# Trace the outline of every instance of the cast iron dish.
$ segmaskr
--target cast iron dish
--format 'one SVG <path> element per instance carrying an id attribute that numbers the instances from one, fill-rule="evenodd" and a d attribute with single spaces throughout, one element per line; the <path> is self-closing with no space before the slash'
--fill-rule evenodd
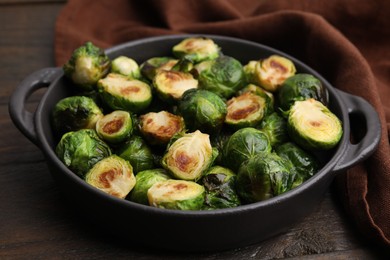
<path id="1" fill-rule="evenodd" d="M 189 211 L 167 210 L 142 205 L 110 196 L 91 186 L 68 169 L 57 157 L 53 149 L 56 144 L 50 124 L 50 114 L 55 104 L 61 99 L 69 95 L 63 73 L 61 68 L 46 68 L 31 74 L 17 87 L 11 97 L 9 107 L 12 120 L 22 133 L 42 150 L 46 158 L 51 174 L 76 206 L 80 207 L 88 221 L 95 221 L 98 229 L 103 228 L 129 242 L 149 246 L 180 251 L 204 251 L 228 249 L 244 246 L 255 243 L 285 231 L 315 208 L 335 176 L 339 173 L 369 157 L 378 145 L 380 137 L 380 122 L 377 114 L 371 105 L 361 98 L 335 89 L 315 71 L 296 59 L 282 52 L 260 44 L 230 37 L 206 35 L 211 38 L 223 49 L 225 54 L 236 58 L 244 63 L 259 57 L 277 54 L 287 57 L 293 61 L 298 71 L 311 74 L 320 79 L 329 92 L 329 108 L 342 120 L 344 134 L 338 146 L 330 152 L 323 154 L 324 165 L 318 173 L 298 187 L 283 194 L 267 200 L 234 208 L 205 211 Z M 107 49 L 106 52 L 110 58 L 126 55 L 140 62 L 152 57 L 169 55 L 172 46 L 190 35 L 174 35 L 148 38 L 130 42 Z M 361 118 L 362 127 L 367 129 L 365 136 L 356 144 L 350 143 L 350 117 L 353 115 Z M 48 87 L 35 113 L 28 112 L 23 105 L 30 94 L 42 87 Z"/>

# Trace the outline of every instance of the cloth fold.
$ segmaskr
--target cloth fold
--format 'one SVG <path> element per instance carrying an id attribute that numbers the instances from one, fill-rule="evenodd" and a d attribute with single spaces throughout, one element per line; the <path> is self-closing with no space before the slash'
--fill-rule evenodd
<path id="1" fill-rule="evenodd" d="M 55 37 L 55 56 L 57 65 L 61 66 L 68 59 L 74 49 L 87 41 L 91 41 L 98 46 L 104 48 L 121 43 L 146 37 L 181 33 L 214 34 L 231 36 L 249 40 L 268 45 L 285 52 L 301 60 L 319 72 L 335 87 L 354 95 L 361 96 L 374 106 L 380 117 L 382 128 L 381 140 L 377 151 L 367 160 L 337 177 L 338 188 L 347 213 L 361 232 L 390 248 L 390 147 L 389 143 L 390 123 L 390 48 L 390 1 L 382 0 L 365 1 L 353 0 L 319 0 L 315 1 L 299 0 L 292 1 L 284 0 L 153 0 L 133 1 L 119 0 L 113 1 L 105 0 L 97 1 L 87 0 L 81 1 L 69 0 L 57 18 Z"/>

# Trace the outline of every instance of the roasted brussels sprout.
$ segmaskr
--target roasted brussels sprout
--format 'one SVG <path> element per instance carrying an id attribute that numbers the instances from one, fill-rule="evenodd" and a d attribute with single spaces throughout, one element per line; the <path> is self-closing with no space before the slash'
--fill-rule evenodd
<path id="1" fill-rule="evenodd" d="M 343 131 L 341 121 L 324 105 L 320 102 L 313 99 L 309 99 L 302 101 L 296 101 L 289 111 L 287 128 L 289 135 L 292 140 L 303 148 L 310 150 L 327 150 L 336 146 L 342 137 Z"/>
<path id="2" fill-rule="evenodd" d="M 85 44 L 74 50 L 72 54 L 70 59 L 64 64 L 63 69 L 65 75 L 74 83 L 81 88 L 85 90 L 90 90 L 94 89 L 96 83 L 108 73 L 110 69 L 110 60 L 107 55 L 105 55 L 104 51 L 90 42 L 86 42 Z"/>
<path id="3" fill-rule="evenodd" d="M 145 139 L 152 145 L 164 145 L 168 144 L 171 138 L 176 134 L 180 132 L 184 131 L 185 126 L 183 118 L 181 116 L 175 115 L 166 111 L 161 111 L 159 112 L 151 112 L 140 116 L 140 130 Z"/>
<path id="4" fill-rule="evenodd" d="M 279 113 L 274 112 L 264 118 L 260 125 L 260 130 L 261 130 L 266 133 L 269 139 L 271 146 L 274 147 L 286 142 L 289 138 L 287 130 L 287 120 L 283 117 L 278 114 Z"/>
<path id="5" fill-rule="evenodd" d="M 234 58 L 227 56 L 219 56 L 216 60 L 206 61 L 196 65 L 195 68 L 199 76 L 198 77 L 200 88 L 208 90 L 217 94 L 224 98 L 229 98 L 235 94 L 236 92 L 244 87 L 245 77 L 242 65 L 239 61 Z"/>
<path id="6" fill-rule="evenodd" d="M 96 126 L 96 131 L 99 137 L 105 141 L 113 144 L 120 143 L 124 141 L 129 138 L 132 133 L 133 129 L 133 124 L 131 115 L 128 111 L 117 110 L 105 115 L 97 121 Z"/>
<path id="7" fill-rule="evenodd" d="M 154 78 L 157 73 L 158 72 L 162 70 L 170 70 L 175 66 L 178 61 L 178 60 L 171 57 L 154 57 L 147 60 L 143 63 L 142 63 L 140 67 L 142 75 L 151 81 L 153 81 Z"/>
<path id="8" fill-rule="evenodd" d="M 244 202 L 249 203 L 265 200 L 266 199 L 283 193 L 291 189 L 292 181 L 293 183 L 294 174 L 290 163 L 276 154 L 274 153 L 267 153 L 261 152 L 252 157 L 242 164 L 237 175 L 237 191 L 240 197 Z"/>
<path id="9" fill-rule="evenodd" d="M 256 61 L 251 61 L 246 65 L 244 67 L 245 74 L 247 79 L 249 83 L 253 83 L 262 87 L 266 90 L 272 92 L 276 92 L 280 87 L 284 80 L 291 76 L 295 74 L 296 70 L 295 66 L 292 61 L 284 57 L 277 55 L 272 55 L 267 58 Z"/>
<path id="10" fill-rule="evenodd" d="M 229 208 L 238 206 L 241 204 L 240 200 L 236 191 L 236 174 L 229 169 L 224 167 L 218 166 L 213 166 L 207 171 L 205 176 L 203 176 L 200 182 L 205 188 L 205 204 L 204 209 L 210 209 Z"/>
<path id="11" fill-rule="evenodd" d="M 203 37 L 190 37 L 192 38 L 187 38 L 182 41 L 173 47 L 172 51 L 174 55 L 178 58 L 182 59 L 184 58 L 193 62 L 198 63 L 205 60 L 209 60 L 217 58 L 219 55 L 219 48 L 217 44 L 211 39 Z"/>
<path id="12" fill-rule="evenodd" d="M 91 129 L 83 129 L 76 131 L 67 133 L 63 135 L 60 141 L 57 145 L 55 150 L 56 154 L 61 161 L 71 170 L 80 177 L 84 177 L 85 174 L 99 161 L 106 157 L 111 156 L 111 150 L 109 146 L 103 141 L 99 138 L 95 131 Z"/>
<path id="13" fill-rule="evenodd" d="M 252 84 L 248 84 L 248 85 L 243 88 L 243 89 L 239 91 L 239 94 L 250 92 L 263 98 L 266 100 L 266 108 L 264 112 L 264 115 L 267 115 L 272 113 L 273 111 L 274 113 L 274 104 L 275 106 L 274 96 L 271 92 L 267 91 L 260 87 L 256 85 Z"/>
<path id="14" fill-rule="evenodd" d="M 52 111 L 52 123 L 56 133 L 61 135 L 67 132 L 74 131 L 87 128 L 94 129 L 97 121 L 103 117 L 103 113 L 97 105 L 91 98 L 84 96 L 70 96 L 72 97 L 67 97 L 58 101 Z"/>
<path id="15" fill-rule="evenodd" d="M 227 111 L 226 105 L 224 101 L 216 94 L 212 92 L 206 90 L 196 89 L 192 89 L 187 91 L 183 94 L 182 98 L 179 102 L 178 106 L 180 113 L 183 117 L 187 128 L 191 131 L 199 130 L 204 133 L 214 134 L 219 132 L 223 125 Z"/>
<path id="16" fill-rule="evenodd" d="M 170 180 L 161 181 L 154 184 L 150 187 L 147 193 L 149 204 L 154 207 L 162 208 L 166 209 L 189 210 L 199 210 L 202 208 L 204 201 L 204 196 L 205 192 L 204 187 L 196 183 L 191 181 L 180 180 L 176 180 L 168 179 Z"/>
<path id="17" fill-rule="evenodd" d="M 134 187 L 128 197 L 130 201 L 146 205 L 149 205 L 147 193 L 150 187 L 154 184 L 158 182 L 170 179 L 170 178 L 167 174 L 167 172 L 163 169 L 158 168 L 156 169 L 145 170 L 137 173 L 135 179 L 136 177 L 136 183 Z"/>
<path id="18" fill-rule="evenodd" d="M 267 100 L 269 100 L 257 95 L 250 92 L 246 92 L 238 96 L 232 98 L 227 101 L 227 114 L 225 119 L 225 123 L 234 129 L 238 129 L 246 127 L 255 127 L 260 123 L 264 116 L 267 110 Z"/>
<path id="19" fill-rule="evenodd" d="M 218 151 L 211 146 L 209 135 L 203 133 L 198 130 L 195 132 L 184 134 L 172 141 L 162 159 L 162 166 L 173 176 L 178 179 L 187 180 L 192 180 L 196 181 L 200 178 L 213 162 L 218 155 Z"/>
<path id="20" fill-rule="evenodd" d="M 278 92 L 278 104 L 281 109 L 285 111 L 289 110 L 295 101 L 302 101 L 311 98 L 313 98 L 319 101 L 325 105 L 327 105 L 328 101 L 328 94 L 327 90 L 317 78 L 312 75 L 308 74 L 297 74 L 288 78 L 287 78 L 281 86 Z"/>
<path id="21" fill-rule="evenodd" d="M 141 74 L 141 72 L 139 67 L 136 61 L 128 57 L 124 56 L 120 56 L 112 60 L 111 65 L 111 72 L 123 75 L 131 78 L 136 79 L 140 78 Z"/>
<path id="22" fill-rule="evenodd" d="M 290 161 L 295 169 L 297 174 L 292 185 L 292 189 L 293 188 L 299 185 L 315 174 L 319 170 L 319 165 L 316 158 L 305 151 L 295 144 L 291 142 L 287 142 L 277 147 L 275 151 L 279 156 Z"/>
<path id="23" fill-rule="evenodd" d="M 156 75 L 153 81 L 153 84 L 156 90 L 158 96 L 163 100 L 170 103 L 173 103 L 181 98 L 184 92 L 190 89 L 198 88 L 198 81 L 189 73 L 178 71 L 172 71 L 160 70 Z"/>
<path id="24" fill-rule="evenodd" d="M 249 127 L 247 128 L 243 128 L 239 130 L 232 134 L 226 143 L 223 150 L 223 161 L 225 166 L 231 169 L 236 172 L 242 163 L 255 155 L 260 152 L 271 152 L 272 148 L 270 142 L 266 133 L 254 128 Z"/>
<path id="25" fill-rule="evenodd" d="M 111 73 L 104 78 L 98 81 L 98 90 L 101 98 L 111 109 L 116 110 L 124 110 L 134 112 L 140 112 L 147 108 L 151 102 L 152 98 L 152 94 L 150 86 L 144 82 L 134 79 L 130 79 L 127 77 L 119 74 Z"/>
<path id="26" fill-rule="evenodd" d="M 151 150 L 144 140 L 139 136 L 133 134 L 129 140 L 122 144 L 116 149 L 115 153 L 122 158 L 130 162 L 133 168 L 134 173 L 137 174 L 138 172 L 154 168 L 154 156 Z"/>
<path id="27" fill-rule="evenodd" d="M 95 187 L 104 192 L 116 197 L 121 198 L 125 198 L 133 188 L 136 182 L 135 177 L 133 173 L 132 167 L 129 162 L 115 155 L 112 155 L 103 159 L 94 165 L 92 169 L 85 175 L 85 181 L 89 184 Z"/>

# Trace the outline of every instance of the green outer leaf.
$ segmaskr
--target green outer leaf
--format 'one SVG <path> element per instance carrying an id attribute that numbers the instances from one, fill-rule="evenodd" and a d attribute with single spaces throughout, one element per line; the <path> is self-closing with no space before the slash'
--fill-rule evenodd
<path id="1" fill-rule="evenodd" d="M 142 171 L 154 168 L 154 156 L 151 149 L 141 137 L 134 135 L 127 141 L 123 144 L 117 149 L 115 153 L 119 156 L 128 161 L 129 161 L 133 168 L 135 174 Z"/>
<path id="2" fill-rule="evenodd" d="M 146 205 L 149 205 L 147 194 L 149 188 L 154 184 L 160 181 L 166 180 L 171 178 L 167 175 L 167 174 L 166 170 L 158 168 L 159 169 L 155 169 L 145 170 L 137 173 L 136 178 L 136 182 L 135 186 L 129 195 L 129 200 L 138 203 Z"/>
<path id="3" fill-rule="evenodd" d="M 221 56 L 216 59 L 211 61 L 205 61 L 209 63 L 209 67 L 205 68 L 201 71 L 198 79 L 201 89 L 205 89 L 215 93 L 226 99 L 232 96 L 239 90 L 244 86 L 245 81 L 245 77 L 241 63 L 237 60 L 231 57 L 227 56 Z"/>
<path id="4" fill-rule="evenodd" d="M 327 90 L 317 78 L 312 75 L 308 74 L 297 74 L 290 77 L 285 80 L 278 92 L 278 104 L 281 109 L 287 111 L 293 105 L 295 101 L 300 101 L 308 99 L 313 98 L 317 100 L 326 105 L 328 101 L 328 94 Z"/>
<path id="5" fill-rule="evenodd" d="M 52 111 L 52 123 L 56 133 L 61 135 L 67 132 L 80 130 L 86 128 L 94 128 L 97 120 L 103 116 L 102 112 L 95 102 L 91 98 L 84 96 L 71 96 L 62 99 L 58 101 Z"/>
<path id="6" fill-rule="evenodd" d="M 202 132 L 211 134 L 219 132 L 223 125 L 227 111 L 225 102 L 217 95 L 215 93 L 205 90 L 196 89 L 192 89 L 185 92 L 182 97 L 178 105 L 180 113 L 184 119 L 187 127 L 190 131 L 200 130 Z"/>
<path id="7" fill-rule="evenodd" d="M 223 162 L 226 166 L 234 171 L 237 171 L 241 164 L 245 161 L 254 156 L 260 152 L 271 152 L 271 147 L 270 142 L 266 134 L 260 130 L 253 128 L 249 127 L 247 128 L 243 128 L 237 131 L 231 135 L 225 146 L 223 150 Z"/>
<path id="8" fill-rule="evenodd" d="M 111 150 L 109 146 L 97 136 L 95 130 L 87 129 L 83 129 L 73 132 L 69 132 L 63 135 L 60 141 L 56 147 L 56 153 L 60 160 L 71 170 L 80 177 L 84 177 L 85 174 L 99 161 L 106 157 L 111 156 Z"/>
<path id="9" fill-rule="evenodd" d="M 238 172 L 237 179 L 237 191 L 241 198 L 247 203 L 257 202 L 283 193 L 291 189 L 292 182 L 294 175 L 290 164 L 275 153 L 267 153 L 261 152 L 242 164 Z"/>

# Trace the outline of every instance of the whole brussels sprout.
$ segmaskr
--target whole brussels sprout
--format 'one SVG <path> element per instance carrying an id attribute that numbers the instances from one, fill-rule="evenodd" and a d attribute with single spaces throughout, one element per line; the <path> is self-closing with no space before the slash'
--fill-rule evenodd
<path id="1" fill-rule="evenodd" d="M 325 105 L 327 105 L 328 101 L 328 92 L 326 88 L 322 84 L 319 79 L 309 74 L 297 74 L 288 78 L 287 78 L 281 86 L 278 92 L 278 104 L 281 109 L 287 111 L 293 105 L 295 101 L 302 101 L 311 98 L 313 98 L 319 101 Z"/>
<path id="2" fill-rule="evenodd" d="M 170 179 L 170 178 L 167 174 L 167 172 L 163 169 L 157 168 L 155 169 L 145 170 L 137 173 L 135 177 L 136 179 L 136 183 L 134 187 L 128 197 L 130 201 L 146 205 L 149 205 L 147 193 L 150 187 L 154 184 L 158 182 Z"/>
<path id="3" fill-rule="evenodd" d="M 218 166 L 213 166 L 207 171 L 205 176 L 203 176 L 200 182 L 205 188 L 205 204 L 204 209 L 210 209 L 229 208 L 238 206 L 241 204 L 240 200 L 236 191 L 236 174 L 229 169 L 224 167 Z"/>
<path id="4" fill-rule="evenodd" d="M 170 103 L 174 103 L 180 99 L 185 91 L 198 88 L 198 82 L 190 73 L 178 71 L 174 71 L 160 70 L 156 75 L 153 80 L 153 84 L 157 94 L 162 100 Z"/>
<path id="5" fill-rule="evenodd" d="M 70 59 L 64 64 L 63 69 L 65 75 L 74 83 L 82 89 L 87 90 L 92 90 L 95 86 L 99 79 L 103 78 L 109 72 L 110 68 L 110 60 L 107 55 L 105 55 L 104 51 L 90 42 L 86 42 L 85 44 L 74 50 L 72 54 Z"/>
<path id="6" fill-rule="evenodd" d="M 274 153 L 267 153 L 261 152 L 250 158 L 240 166 L 237 176 L 237 192 L 242 200 L 247 203 L 251 203 L 264 200 L 283 193 L 291 189 L 295 171 L 292 170 L 290 162 L 285 160 Z"/>
<path id="7" fill-rule="evenodd" d="M 162 166 L 173 176 L 178 179 L 196 181 L 200 178 L 213 162 L 218 155 L 218 151 L 211 146 L 209 135 L 203 133 L 198 130 L 191 133 L 187 133 L 179 136 L 172 141 L 162 159 Z"/>
<path id="8" fill-rule="evenodd" d="M 129 138 L 132 133 L 133 129 L 133 125 L 132 118 L 130 113 L 126 111 L 117 110 L 105 115 L 97 121 L 96 126 L 96 131 L 99 137 L 105 141 L 109 143 L 114 144 L 120 143 L 124 141 Z"/>
<path id="9" fill-rule="evenodd" d="M 150 206 L 167 209 L 186 210 L 199 210 L 202 208 L 204 201 L 204 196 L 205 192 L 204 187 L 196 183 L 191 181 L 180 180 L 176 180 L 168 179 L 170 180 L 161 181 L 154 184 L 150 187 L 147 193 L 149 204 Z"/>
<path id="10" fill-rule="evenodd" d="M 187 128 L 191 131 L 199 130 L 202 132 L 211 134 L 218 133 L 221 129 L 223 125 L 227 111 L 225 102 L 216 94 L 212 92 L 206 90 L 196 89 L 192 89 L 187 91 L 183 94 L 182 98 L 179 102 L 178 106 L 180 113 L 183 117 Z"/>
<path id="11" fill-rule="evenodd" d="M 155 145 L 164 145 L 168 144 L 172 137 L 176 134 L 180 132 L 184 131 L 185 126 L 183 118 L 181 116 L 175 115 L 166 111 L 162 111 L 158 112 L 150 112 L 146 114 L 140 116 L 140 121 L 139 123 L 140 127 L 140 131 L 144 137 L 150 144 Z"/>
<path id="12" fill-rule="evenodd" d="M 179 43 L 173 47 L 172 51 L 175 57 L 182 59 L 186 59 L 196 63 L 206 60 L 216 59 L 219 55 L 219 47 L 215 44 L 213 40 L 205 37 L 190 37 L 183 40 Z"/>
<path id="13" fill-rule="evenodd" d="M 157 73 L 158 72 L 162 70 L 170 70 L 175 66 L 178 61 L 178 60 L 171 57 L 154 57 L 149 59 L 142 63 L 140 67 L 142 75 L 151 81 L 153 81 L 154 78 Z"/>
<path id="14" fill-rule="evenodd" d="M 61 161 L 71 170 L 80 177 L 84 177 L 85 174 L 99 161 L 106 157 L 111 156 L 111 150 L 109 146 L 103 141 L 99 138 L 95 131 L 91 129 L 83 129 L 76 131 L 67 133 L 63 135 L 61 139 L 57 145 L 55 150 L 56 154 Z"/>
<path id="15" fill-rule="evenodd" d="M 64 98 L 57 102 L 55 106 L 52 111 L 52 122 L 55 133 L 61 135 L 67 132 L 80 130 L 81 129 L 94 129 L 97 121 L 104 116 L 101 110 L 97 105 L 91 98 L 84 96 L 72 96 Z"/>
<path id="16" fill-rule="evenodd" d="M 98 81 L 98 88 L 99 94 L 104 103 L 114 110 L 124 110 L 137 113 L 142 111 L 148 107 L 152 100 L 152 96 L 151 87 L 146 83 L 139 80 L 129 78 L 120 74 L 110 73 L 104 78 Z"/>
<path id="17" fill-rule="evenodd" d="M 122 199 L 126 197 L 135 185 L 136 181 L 135 177 L 133 173 L 132 166 L 125 160 L 115 155 L 110 156 L 105 158 L 95 164 L 92 168 L 85 176 L 85 181 L 89 184 L 108 194 Z"/>
<path id="18" fill-rule="evenodd" d="M 287 142 L 277 147 L 275 151 L 279 156 L 287 160 L 291 161 L 292 164 L 297 174 L 295 178 L 294 182 L 292 185 L 292 189 L 308 179 L 316 173 L 319 169 L 319 165 L 315 157 L 305 151 L 295 144 L 291 142 Z"/>
<path id="19" fill-rule="evenodd" d="M 267 99 L 257 95 L 250 92 L 246 92 L 238 96 L 232 98 L 227 101 L 227 114 L 225 119 L 225 123 L 234 129 L 238 129 L 246 127 L 255 127 L 260 123 L 264 116 L 267 110 Z"/>
<path id="20" fill-rule="evenodd" d="M 150 148 L 140 136 L 132 135 L 129 140 L 122 144 L 116 149 L 115 153 L 122 158 L 130 162 L 133 168 L 134 173 L 137 174 L 138 172 L 154 168 L 154 156 Z"/>
<path id="21" fill-rule="evenodd" d="M 245 77 L 242 65 L 239 61 L 232 57 L 228 56 L 220 56 L 214 60 L 209 61 L 205 61 L 196 65 L 195 68 L 199 76 L 198 77 L 199 84 L 201 89 L 205 89 L 215 93 L 224 98 L 229 98 L 235 94 L 236 92 L 244 87 Z"/>
<path id="22" fill-rule="evenodd" d="M 254 128 L 249 127 L 247 128 L 243 128 L 237 131 L 231 135 L 229 139 L 226 143 L 223 150 L 223 157 L 222 161 L 226 167 L 230 168 L 234 171 L 237 171 L 241 164 L 245 161 L 254 156 L 260 152 L 271 152 L 271 145 L 267 135 L 263 132 L 259 130 Z"/>
<path id="23" fill-rule="evenodd" d="M 269 139 L 271 146 L 274 147 L 286 142 L 289 138 L 287 128 L 287 120 L 283 117 L 278 114 L 279 113 L 274 112 L 264 118 L 260 125 L 260 130 L 261 130 L 266 133 Z"/>
<path id="24" fill-rule="evenodd" d="M 272 55 L 267 58 L 256 61 L 251 61 L 246 65 L 244 67 L 246 78 L 249 82 L 260 86 L 266 90 L 272 92 L 276 92 L 280 87 L 284 80 L 291 76 L 295 74 L 296 70 L 295 66 L 292 61 L 284 57 L 277 55 Z"/>
<path id="25" fill-rule="evenodd" d="M 136 79 L 140 78 L 141 74 L 141 72 L 139 67 L 136 61 L 128 57 L 124 56 L 120 56 L 112 60 L 111 65 L 111 72 L 123 75 L 131 78 Z"/>
<path id="26" fill-rule="evenodd" d="M 289 111 L 287 128 L 289 135 L 292 140 L 303 148 L 310 150 L 327 150 L 336 146 L 339 142 L 343 133 L 342 124 L 335 114 L 334 114 L 324 105 L 320 102 L 313 99 L 309 99 L 302 101 L 296 101 Z"/>

